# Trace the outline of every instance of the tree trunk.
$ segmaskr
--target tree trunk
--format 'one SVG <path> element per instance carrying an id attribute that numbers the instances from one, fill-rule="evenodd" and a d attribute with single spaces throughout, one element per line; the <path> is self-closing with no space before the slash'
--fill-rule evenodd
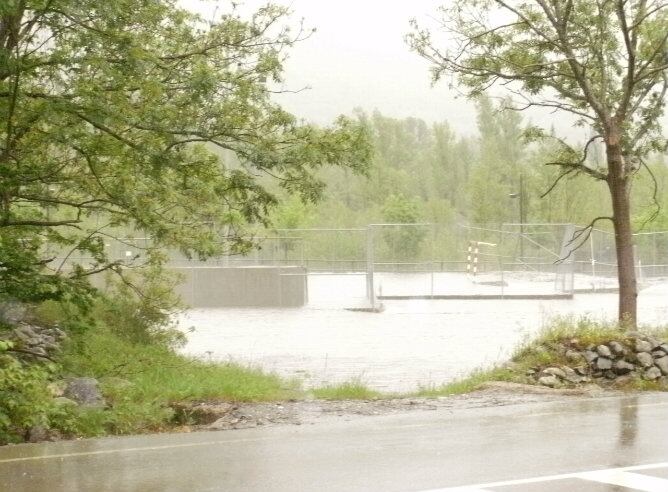
<path id="1" fill-rule="evenodd" d="M 630 329 L 635 328 L 637 319 L 637 289 L 630 207 L 630 185 L 626 170 L 625 162 L 618 139 L 611 139 L 607 141 L 606 149 L 608 168 L 608 177 L 607 181 L 611 196 L 612 203 L 619 288 L 619 323 Z"/>

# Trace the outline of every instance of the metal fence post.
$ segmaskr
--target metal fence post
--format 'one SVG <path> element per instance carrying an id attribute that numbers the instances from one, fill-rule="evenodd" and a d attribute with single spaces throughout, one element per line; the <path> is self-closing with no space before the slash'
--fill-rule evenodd
<path id="1" fill-rule="evenodd" d="M 375 308 L 374 270 L 374 230 L 372 225 L 368 225 L 366 233 L 367 233 L 366 257 L 367 263 L 367 296 L 371 304 L 371 308 Z"/>

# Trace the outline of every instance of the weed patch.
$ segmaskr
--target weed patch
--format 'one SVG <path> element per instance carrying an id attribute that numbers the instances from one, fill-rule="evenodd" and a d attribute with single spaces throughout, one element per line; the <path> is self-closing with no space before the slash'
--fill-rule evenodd
<path id="1" fill-rule="evenodd" d="M 381 393 L 370 389 L 358 378 L 349 381 L 334 385 L 329 385 L 312 390 L 313 395 L 318 399 L 331 400 L 366 400 L 380 397 Z"/>

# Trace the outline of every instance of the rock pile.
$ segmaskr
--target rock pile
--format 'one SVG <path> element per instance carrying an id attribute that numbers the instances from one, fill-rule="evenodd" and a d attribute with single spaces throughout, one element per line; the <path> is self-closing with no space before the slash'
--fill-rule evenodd
<path id="1" fill-rule="evenodd" d="M 578 340 L 571 340 L 560 344 L 556 349 L 569 364 L 532 369 L 526 374 L 542 385 L 552 387 L 594 382 L 622 385 L 634 379 L 640 379 L 668 383 L 668 343 L 640 333 L 627 333 L 626 339 L 616 340 L 596 346 L 592 345 L 580 350 Z"/>
<path id="2" fill-rule="evenodd" d="M 50 358 L 60 350 L 60 346 L 66 337 L 66 333 L 56 326 L 50 327 L 45 327 L 33 325 L 23 322 L 19 322 L 16 327 L 9 331 L 5 338 L 10 341 L 14 342 L 14 348 L 19 350 L 15 353 L 26 359 L 39 359 Z"/>

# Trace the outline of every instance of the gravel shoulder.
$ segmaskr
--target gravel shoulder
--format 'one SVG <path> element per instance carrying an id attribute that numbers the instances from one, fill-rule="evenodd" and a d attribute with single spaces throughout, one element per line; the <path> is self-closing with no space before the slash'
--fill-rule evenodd
<path id="1" fill-rule="evenodd" d="M 465 394 L 432 398 L 410 397 L 384 399 L 331 401 L 327 400 L 301 400 L 265 403 L 245 403 L 201 402 L 193 403 L 186 411 L 190 421 L 200 422 L 193 425 L 183 425 L 183 431 L 206 430 L 230 430 L 265 426 L 310 425 L 339 419 L 348 420 L 367 417 L 414 412 L 437 411 L 450 411 L 534 403 L 581 400 L 597 398 L 618 396 L 625 393 L 614 391 L 607 391 L 597 387 L 558 390 L 534 386 L 510 383 L 487 383 L 477 391 Z"/>

